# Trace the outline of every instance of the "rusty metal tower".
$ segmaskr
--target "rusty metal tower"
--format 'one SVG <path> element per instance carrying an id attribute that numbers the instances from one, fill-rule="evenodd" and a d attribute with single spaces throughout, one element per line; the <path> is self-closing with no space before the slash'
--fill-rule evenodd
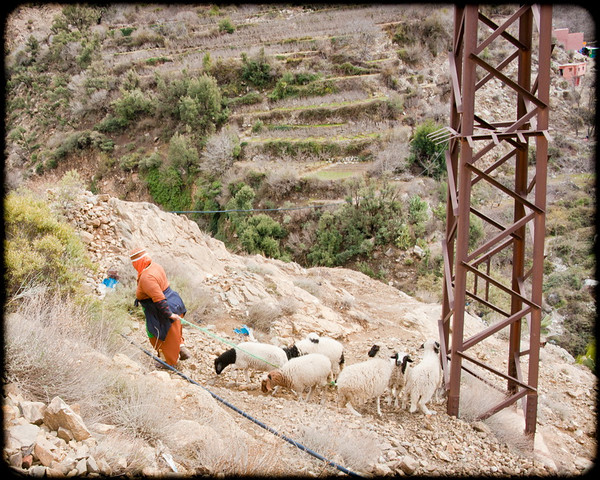
<path id="1" fill-rule="evenodd" d="M 545 224 L 548 140 L 552 5 L 519 5 L 500 25 L 486 17 L 479 5 L 455 5 L 453 50 L 449 55 L 452 92 L 451 99 L 450 125 L 433 135 L 436 141 L 449 141 L 446 157 L 448 180 L 447 223 L 443 242 L 444 282 L 442 316 L 439 322 L 444 378 L 448 396 L 447 413 L 458 416 L 462 369 L 472 373 L 505 392 L 505 397 L 480 417 L 484 419 L 522 399 L 525 420 L 525 432 L 534 436 L 536 428 Z M 485 339 L 504 329 L 508 330 L 509 345 L 506 359 L 508 368 L 486 364 L 486 355 L 477 355 L 474 351 L 485 351 Z M 466 336 L 464 323 L 466 303 L 495 313 L 496 321 L 477 333 Z M 478 209 L 477 195 L 484 195 L 513 211 L 509 214 L 485 214 Z M 476 246 L 470 245 L 470 229 L 476 223 L 483 227 L 484 237 Z M 512 271 L 500 270 L 498 258 Z"/>

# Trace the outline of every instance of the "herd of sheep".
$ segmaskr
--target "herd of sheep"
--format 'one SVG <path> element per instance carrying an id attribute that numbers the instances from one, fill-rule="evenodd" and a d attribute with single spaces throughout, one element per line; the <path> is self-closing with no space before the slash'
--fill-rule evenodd
<path id="1" fill-rule="evenodd" d="M 250 382 L 249 370 L 267 371 L 261 382 L 262 392 L 274 394 L 280 386 L 289 389 L 301 400 L 303 392 L 308 391 L 304 401 L 308 402 L 314 390 L 330 385 L 335 385 L 337 389 L 337 403 L 357 416 L 362 415 L 353 407 L 376 398 L 377 412 L 381 417 L 380 399 L 389 392 L 391 400 L 397 409 L 400 399 L 402 410 L 410 403 L 409 412 L 414 413 L 418 410 L 428 416 L 437 412 L 428 409 L 426 405 L 442 386 L 442 374 L 439 353 L 440 344 L 433 339 L 422 344 L 423 356 L 420 362 L 414 366 L 409 366 L 413 361 L 407 353 L 388 350 L 373 344 L 364 361 L 345 366 L 344 349 L 342 344 L 337 340 L 312 333 L 290 347 L 282 348 L 271 344 L 256 342 L 243 342 L 223 353 L 215 359 L 215 370 L 218 375 L 228 366 L 244 372 L 246 381 Z"/>

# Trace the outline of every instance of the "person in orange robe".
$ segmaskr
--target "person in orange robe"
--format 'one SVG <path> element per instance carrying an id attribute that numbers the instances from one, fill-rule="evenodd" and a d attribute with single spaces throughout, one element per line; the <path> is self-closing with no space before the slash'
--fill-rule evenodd
<path id="1" fill-rule="evenodd" d="M 187 312 L 183 301 L 177 292 L 171 289 L 165 272 L 162 266 L 153 261 L 146 249 L 141 246 L 130 251 L 130 258 L 137 273 L 136 306 L 141 303 L 146 319 L 146 328 L 149 340 L 161 359 L 171 366 L 175 366 L 179 360 L 189 359 L 189 353 L 184 345 L 181 319 Z"/>

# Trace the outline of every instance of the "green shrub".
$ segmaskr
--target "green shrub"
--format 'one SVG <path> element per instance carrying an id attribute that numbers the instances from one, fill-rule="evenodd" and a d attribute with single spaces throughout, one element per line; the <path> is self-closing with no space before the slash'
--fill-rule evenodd
<path id="1" fill-rule="evenodd" d="M 586 366 L 595 373 L 596 361 L 596 342 L 594 338 L 587 346 L 585 354 L 579 355 L 577 358 L 577 363 L 580 363 Z"/>
<path id="2" fill-rule="evenodd" d="M 219 22 L 218 27 L 219 32 L 224 32 L 230 34 L 231 34 L 235 31 L 235 27 L 229 18 L 224 18 Z"/>
<path id="3" fill-rule="evenodd" d="M 83 31 L 88 29 L 93 25 L 97 24 L 100 19 L 102 14 L 100 8 L 88 6 L 80 4 L 72 4 L 63 7 L 62 14 L 67 25 L 75 26 L 78 30 Z"/>
<path id="4" fill-rule="evenodd" d="M 394 240 L 394 245 L 398 248 L 403 250 L 407 250 L 412 247 L 415 243 L 413 238 L 411 234 L 410 228 L 405 223 L 399 228 L 397 237 Z"/>
<path id="5" fill-rule="evenodd" d="M 131 35 L 136 29 L 137 28 L 131 27 L 124 27 L 120 29 L 121 33 L 124 37 L 127 37 Z"/>
<path id="6" fill-rule="evenodd" d="M 409 221 L 413 224 L 422 223 L 427 219 L 427 209 L 428 205 L 426 201 L 423 201 L 418 195 L 414 195 L 409 199 L 408 216 Z"/>
<path id="7" fill-rule="evenodd" d="M 484 230 L 483 221 L 477 216 L 470 214 L 469 233 L 469 248 L 475 248 L 484 237 L 485 233 Z"/>
<path id="8" fill-rule="evenodd" d="M 145 63 L 151 66 L 155 66 L 161 64 L 169 62 L 173 62 L 172 61 L 169 57 L 160 56 L 162 57 L 152 57 L 147 59 L 144 63 Z"/>
<path id="9" fill-rule="evenodd" d="M 250 60 L 245 52 L 241 54 L 242 64 L 241 75 L 243 80 L 257 87 L 263 88 L 272 83 L 271 70 L 271 66 L 268 62 L 264 53 L 264 46 L 255 57 Z"/>
<path id="10" fill-rule="evenodd" d="M 338 222 L 336 217 L 333 213 L 325 211 L 319 219 L 315 242 L 311 248 L 307 256 L 307 260 L 313 265 L 321 265 L 329 267 L 339 265 L 338 255 L 343 246 L 344 238 L 338 227 Z"/>
<path id="11" fill-rule="evenodd" d="M 96 37 L 94 37 L 90 40 L 82 40 L 81 44 L 82 46 L 80 54 L 76 58 L 77 65 L 83 70 L 87 69 L 90 65 L 94 57 L 94 54 L 100 50 L 100 40 Z"/>
<path id="12" fill-rule="evenodd" d="M 114 147 L 114 142 L 98 132 L 88 130 L 74 132 L 67 136 L 63 143 L 52 152 L 48 157 L 46 166 L 49 168 L 56 168 L 59 162 L 67 157 L 71 153 L 88 148 L 95 148 L 105 152 L 112 151 Z"/>
<path id="13" fill-rule="evenodd" d="M 257 120 L 252 126 L 252 133 L 259 133 L 264 130 L 264 122 L 261 120 Z"/>
<path id="14" fill-rule="evenodd" d="M 142 159 L 142 154 L 138 152 L 133 152 L 122 156 L 119 160 L 119 165 L 122 170 L 127 171 L 131 171 L 137 169 Z"/>
<path id="15" fill-rule="evenodd" d="M 214 211 L 221 210 L 220 205 L 215 198 L 222 192 L 222 184 L 220 180 L 209 182 L 201 176 L 197 178 L 193 210 L 202 211 Z M 209 214 L 199 213 L 197 214 L 192 214 L 192 218 L 203 228 L 210 231 L 214 236 L 218 231 L 218 223 L 221 213 L 215 213 Z"/>
<path id="16" fill-rule="evenodd" d="M 427 136 L 429 134 L 441 129 L 443 127 L 429 120 L 416 128 L 415 132 L 410 144 L 410 152 L 407 160 L 410 164 L 415 165 L 422 169 L 424 174 L 434 178 L 439 179 L 446 173 L 445 152 L 447 149 L 447 143 L 443 143 L 437 144 Z"/>
<path id="17" fill-rule="evenodd" d="M 107 133 L 114 133 L 119 132 L 123 130 L 128 126 L 129 122 L 125 118 L 121 117 L 116 117 L 112 115 L 108 115 L 107 117 L 100 122 L 94 126 L 94 129 L 100 132 Z"/>
<path id="18" fill-rule="evenodd" d="M 172 137 L 169 143 L 168 154 L 168 158 L 169 162 L 176 170 L 188 173 L 194 172 L 197 168 L 199 164 L 199 154 L 190 137 L 176 132 Z"/>
<path id="19" fill-rule="evenodd" d="M 318 96 L 323 96 L 333 93 L 337 93 L 338 89 L 333 82 L 328 80 L 320 81 L 320 74 L 298 73 L 285 72 L 277 82 L 273 90 L 267 97 L 272 101 L 276 101 L 286 98 Z"/>
<path id="20" fill-rule="evenodd" d="M 160 167 L 163 162 L 162 156 L 158 152 L 154 152 L 148 156 L 141 158 L 138 164 L 138 168 L 142 171 L 147 171 L 151 169 L 155 169 Z"/>
<path id="21" fill-rule="evenodd" d="M 238 228 L 238 234 L 241 244 L 246 252 L 253 254 L 258 253 L 271 258 L 282 258 L 279 240 L 286 235 L 286 231 L 281 225 L 266 214 L 252 215 L 246 221 L 242 221 Z"/>
<path id="22" fill-rule="evenodd" d="M 403 214 L 401 203 L 396 199 L 397 192 L 389 183 L 385 183 L 377 193 L 374 184 L 363 181 L 349 184 L 349 194 L 344 205 L 333 212 L 324 212 L 319 219 L 315 235 L 315 240 L 307 255 L 307 259 L 311 265 L 337 266 L 342 265 L 358 255 L 368 258 L 376 245 L 385 245 L 397 241 L 404 232 L 405 226 L 402 221 Z"/>
<path id="23" fill-rule="evenodd" d="M 257 92 L 250 92 L 242 96 L 233 98 L 224 98 L 223 101 L 226 106 L 232 106 L 234 107 L 240 105 L 251 105 L 259 103 L 263 100 L 263 96 Z"/>
<path id="24" fill-rule="evenodd" d="M 46 285 L 53 291 L 65 294 L 78 291 L 82 285 L 88 271 L 93 268 L 81 239 L 68 224 L 60 221 L 45 201 L 28 191 L 13 191 L 6 196 L 4 217 L 5 225 L 5 284 L 7 296 L 12 296 L 22 289 L 40 284 Z"/>
<path id="25" fill-rule="evenodd" d="M 228 185 L 231 196 L 224 209 L 233 211 L 219 217 L 218 232 L 216 237 L 224 241 L 230 247 L 241 247 L 245 252 L 253 254 L 258 253 L 273 258 L 289 261 L 289 256 L 282 251 L 280 240 L 286 236 L 287 232 L 280 223 L 265 214 L 251 215 L 247 211 L 253 209 L 253 202 L 256 195 L 254 190 L 248 185 L 243 182 L 235 182 Z M 213 199 L 217 193 L 213 192 Z"/>
<path id="26" fill-rule="evenodd" d="M 114 101 L 112 104 L 116 116 L 128 123 L 136 119 L 141 115 L 152 115 L 154 112 L 154 106 L 153 101 L 144 94 L 138 87 L 129 91 L 122 90 L 122 97 Z"/>
<path id="27" fill-rule="evenodd" d="M 187 87 L 184 95 L 179 98 L 177 104 L 177 112 L 180 120 L 187 125 L 202 134 L 215 132 L 217 126 L 222 125 L 226 120 L 228 114 L 226 110 L 223 110 L 221 93 L 218 86 L 215 78 L 205 74 L 200 77 L 190 79 L 187 83 Z"/>
<path id="28" fill-rule="evenodd" d="M 337 66 L 341 73 L 345 75 L 361 75 L 371 73 L 370 70 L 362 67 L 358 67 L 354 65 L 349 62 L 345 62 Z"/>
<path id="29" fill-rule="evenodd" d="M 154 201 L 166 209 L 172 211 L 180 211 L 189 210 L 191 203 L 191 195 L 179 171 L 170 165 L 157 168 L 150 168 L 146 174 L 145 179 L 149 191 Z"/>

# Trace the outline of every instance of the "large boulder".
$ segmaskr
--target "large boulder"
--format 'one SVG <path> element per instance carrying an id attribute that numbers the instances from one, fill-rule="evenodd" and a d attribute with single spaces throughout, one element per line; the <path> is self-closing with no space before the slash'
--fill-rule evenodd
<path id="1" fill-rule="evenodd" d="M 56 431 L 61 427 L 70 431 L 76 441 L 88 439 L 91 435 L 81 417 L 57 395 L 47 407 L 44 413 L 44 424 L 49 428 Z"/>

